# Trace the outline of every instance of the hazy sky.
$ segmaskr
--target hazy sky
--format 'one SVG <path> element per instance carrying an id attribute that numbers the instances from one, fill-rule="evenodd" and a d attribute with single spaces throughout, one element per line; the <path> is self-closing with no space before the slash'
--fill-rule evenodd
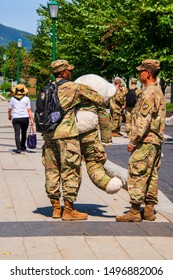
<path id="1" fill-rule="evenodd" d="M 39 8 L 40 4 L 47 6 L 47 2 L 50 2 L 47 0 L 0 0 L 0 24 L 17 29 L 35 34 L 36 34 L 37 25 L 37 21 L 39 18 L 37 14 L 36 9 Z"/>

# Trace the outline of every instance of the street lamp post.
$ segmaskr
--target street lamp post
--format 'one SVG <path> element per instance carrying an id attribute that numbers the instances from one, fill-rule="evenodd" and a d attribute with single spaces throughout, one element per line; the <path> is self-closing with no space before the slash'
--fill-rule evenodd
<path id="1" fill-rule="evenodd" d="M 22 46 L 22 40 L 20 39 L 18 39 L 17 43 L 18 47 L 18 51 L 17 66 L 17 84 L 21 83 L 20 82 L 20 50 Z"/>
<path id="2" fill-rule="evenodd" d="M 59 4 L 57 1 L 53 0 L 50 0 L 52 1 L 48 3 L 48 6 L 50 17 L 52 20 L 52 61 L 55 61 L 56 59 L 56 21 L 58 16 Z M 52 73 L 52 77 L 53 81 L 55 79 L 53 74 Z"/>
<path id="3" fill-rule="evenodd" d="M 4 75 L 3 88 L 3 95 L 7 94 L 6 93 L 6 54 L 3 55 L 4 67 Z"/>

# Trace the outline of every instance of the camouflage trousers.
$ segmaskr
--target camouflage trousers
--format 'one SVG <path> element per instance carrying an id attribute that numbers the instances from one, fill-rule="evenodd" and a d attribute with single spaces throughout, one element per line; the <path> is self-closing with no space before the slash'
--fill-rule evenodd
<path id="1" fill-rule="evenodd" d="M 61 139 L 53 140 L 46 140 L 43 149 L 43 163 L 45 167 L 45 187 L 49 198 L 59 199 L 61 195 L 61 191 L 60 184 L 62 188 L 63 197 L 70 202 L 74 202 L 77 196 L 81 182 L 81 157 L 80 146 L 78 137 L 74 138 Z"/>
<path id="2" fill-rule="evenodd" d="M 158 169 L 160 168 L 161 160 L 161 146 L 155 145 L 148 143 L 140 143 L 136 148 L 132 154 L 129 160 L 128 173 L 128 190 L 130 197 L 130 203 L 134 203 L 139 204 L 149 202 L 154 204 L 158 204 Z"/>
<path id="3" fill-rule="evenodd" d="M 106 171 L 104 167 L 104 164 L 107 158 L 104 148 L 99 139 L 98 130 L 94 130 L 89 132 L 82 134 L 81 133 L 79 137 L 80 139 L 81 152 L 84 159 L 86 163 L 86 166 L 88 174 L 92 182 L 99 188 L 105 191 L 107 185 L 111 179 L 106 173 Z"/>
<path id="4" fill-rule="evenodd" d="M 122 114 L 120 113 L 115 112 L 111 115 L 112 131 L 113 132 L 120 132 L 122 122 L 123 118 Z"/>
<path id="5" fill-rule="evenodd" d="M 132 115 L 134 111 L 134 108 L 128 107 L 126 108 L 125 119 L 126 117 L 125 130 L 127 132 L 131 132 L 132 124 Z"/>

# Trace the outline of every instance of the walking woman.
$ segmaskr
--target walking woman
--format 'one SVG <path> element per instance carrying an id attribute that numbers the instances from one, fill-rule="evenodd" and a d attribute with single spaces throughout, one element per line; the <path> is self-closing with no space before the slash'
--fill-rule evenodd
<path id="1" fill-rule="evenodd" d="M 21 151 L 25 151 L 26 149 L 26 145 L 27 131 L 29 124 L 29 119 L 32 126 L 34 122 L 33 119 L 33 115 L 31 110 L 31 106 L 29 97 L 25 95 L 28 93 L 28 89 L 22 84 L 18 84 L 17 86 L 13 87 L 12 91 L 14 95 L 10 100 L 10 102 L 8 112 L 8 119 L 11 120 L 14 128 L 15 135 L 15 139 L 16 147 L 18 149 L 12 150 L 16 153 L 21 153 Z"/>

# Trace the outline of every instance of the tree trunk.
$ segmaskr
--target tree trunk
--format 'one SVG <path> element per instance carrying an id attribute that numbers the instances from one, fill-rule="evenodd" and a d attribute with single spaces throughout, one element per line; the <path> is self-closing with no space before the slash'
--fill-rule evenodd
<path id="1" fill-rule="evenodd" d="M 173 83 L 171 83 L 171 101 L 169 102 L 173 103 Z"/>

